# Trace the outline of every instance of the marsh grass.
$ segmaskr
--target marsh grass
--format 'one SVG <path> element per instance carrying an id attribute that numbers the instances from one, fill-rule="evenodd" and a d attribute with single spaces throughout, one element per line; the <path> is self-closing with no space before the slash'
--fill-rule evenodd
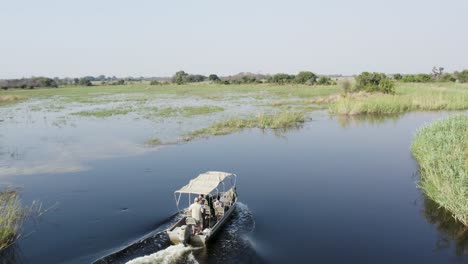
<path id="1" fill-rule="evenodd" d="M 114 108 L 112 109 L 99 109 L 87 111 L 83 111 L 72 113 L 71 112 L 72 115 L 85 116 L 90 116 L 100 118 L 109 117 L 117 115 L 125 115 L 131 112 L 133 110 L 129 108 L 126 108 L 120 109 Z"/>
<path id="2" fill-rule="evenodd" d="M 146 118 L 161 117 L 168 118 L 166 117 L 182 116 L 187 118 L 199 115 L 205 115 L 218 112 L 224 111 L 224 108 L 217 106 L 186 106 L 184 107 L 168 107 L 164 108 L 150 107 L 143 109 L 144 114 L 142 115 Z"/>
<path id="3" fill-rule="evenodd" d="M 23 221 L 26 214 L 26 210 L 22 206 L 16 191 L 9 189 L 7 189 L 0 192 L 0 250 L 4 249 L 13 243 L 18 238 L 20 229 Z"/>
<path id="4" fill-rule="evenodd" d="M 0 95 L 0 105 L 5 105 L 17 102 L 24 100 L 24 97 L 17 95 Z"/>
<path id="5" fill-rule="evenodd" d="M 248 128 L 273 129 L 280 129 L 298 126 L 298 125 L 306 121 L 305 113 L 301 112 L 294 112 L 286 111 L 271 115 L 267 115 L 262 113 L 252 118 L 233 118 L 217 123 L 205 128 L 186 134 L 185 140 L 190 140 L 199 137 L 204 137 L 212 135 L 224 135 L 236 132 Z"/>
<path id="6" fill-rule="evenodd" d="M 454 218 L 468 227 L 468 120 L 468 116 L 460 115 L 450 117 L 447 119 L 437 121 L 428 126 L 421 128 L 417 133 L 411 148 L 414 156 L 418 162 L 420 167 L 421 180 L 419 185 L 426 195 L 442 207 L 451 212 Z"/>
<path id="7" fill-rule="evenodd" d="M 317 96 L 327 96 L 339 92 L 340 88 L 336 85 L 327 86 L 289 85 L 256 84 L 242 85 L 225 85 L 217 84 L 197 83 L 182 85 L 151 85 L 145 82 L 139 83 L 115 86 L 93 86 L 89 87 L 75 86 L 64 87 L 45 89 L 15 89 L 4 91 L 0 91 L 0 96 L 18 96 L 24 99 L 44 99 L 53 97 L 57 97 L 62 103 L 94 103 L 102 101 L 130 100 L 134 100 L 132 95 L 141 96 L 139 100 L 145 100 L 152 97 L 157 97 L 161 95 L 170 95 L 182 97 L 198 97 L 215 100 L 226 100 L 226 94 L 235 95 L 250 96 L 259 99 L 275 97 L 278 98 L 290 98 L 294 97 L 305 98 L 311 98 Z M 109 99 L 106 97 L 117 94 L 124 94 L 130 98 L 114 99 Z"/>
<path id="8" fill-rule="evenodd" d="M 376 94 L 361 93 L 344 95 L 331 102 L 329 109 L 332 114 L 352 115 L 363 114 L 396 114 L 411 111 L 453 110 L 462 110 L 468 108 L 468 86 L 461 84 L 443 83 L 445 84 L 399 84 L 396 90 L 396 95 L 392 95 L 376 93 Z"/>

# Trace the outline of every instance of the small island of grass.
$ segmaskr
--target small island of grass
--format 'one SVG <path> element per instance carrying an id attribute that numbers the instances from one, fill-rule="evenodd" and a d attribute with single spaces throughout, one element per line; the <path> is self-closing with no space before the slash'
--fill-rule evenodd
<path id="1" fill-rule="evenodd" d="M 421 177 L 420 186 L 426 195 L 440 206 L 446 209 L 452 214 L 454 218 L 468 227 L 468 137 L 468 116 L 461 115 L 450 117 L 446 119 L 437 121 L 430 125 L 422 128 L 417 133 L 415 139 L 412 144 L 412 152 L 419 164 Z"/>

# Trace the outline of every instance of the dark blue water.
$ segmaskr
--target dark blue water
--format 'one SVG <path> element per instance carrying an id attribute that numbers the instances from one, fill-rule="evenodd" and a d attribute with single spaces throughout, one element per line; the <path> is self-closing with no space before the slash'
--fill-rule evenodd
<path id="1" fill-rule="evenodd" d="M 325 119 L 309 122 L 300 129 L 277 135 L 270 131 L 250 130 L 231 135 L 199 140 L 180 145 L 166 147 L 160 151 L 132 157 L 89 162 L 90 170 L 76 173 L 16 176 L 9 181 L 21 187 L 24 203 L 40 200 L 48 211 L 35 222 L 29 221 L 25 227 L 25 236 L 12 251 L 14 261 L 28 263 L 88 263 L 134 242 L 139 238 L 159 228 L 177 211 L 172 192 L 200 173 L 211 170 L 234 172 L 238 175 L 239 200 L 245 205 L 234 217 L 217 239 L 205 249 L 194 251 L 193 255 L 199 263 L 368 263 L 451 263 L 468 261 L 468 244 L 465 236 L 455 238 L 453 229 L 458 229 L 417 190 L 417 165 L 410 154 L 410 144 L 417 128 L 447 114 L 435 113 L 412 113 L 401 117 L 383 120 L 339 120 Z M 249 221 L 241 221 L 247 212 Z"/>

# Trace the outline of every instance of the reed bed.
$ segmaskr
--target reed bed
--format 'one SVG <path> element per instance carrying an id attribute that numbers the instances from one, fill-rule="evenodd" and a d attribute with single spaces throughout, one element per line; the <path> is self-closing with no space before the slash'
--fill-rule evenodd
<path id="1" fill-rule="evenodd" d="M 426 195 L 436 203 L 450 212 L 456 220 L 468 227 L 468 136 L 468 116 L 462 115 L 450 117 L 446 119 L 437 121 L 430 125 L 422 128 L 418 131 L 411 147 L 413 155 L 419 163 L 421 178 L 419 185 Z"/>
<path id="2" fill-rule="evenodd" d="M 8 189 L 0 192 L 0 250 L 7 248 L 10 245 L 18 238 L 20 229 L 25 215 L 25 210 L 22 206 L 18 195 L 16 191 Z"/>
<path id="3" fill-rule="evenodd" d="M 329 109 L 332 114 L 348 115 L 369 114 L 396 114 L 411 111 L 459 110 L 468 109 L 468 86 L 459 84 L 427 84 L 423 85 L 407 84 L 397 86 L 397 95 L 390 95 L 377 93 L 375 94 L 362 94 L 364 93 L 343 95 L 342 97 L 330 104 Z"/>

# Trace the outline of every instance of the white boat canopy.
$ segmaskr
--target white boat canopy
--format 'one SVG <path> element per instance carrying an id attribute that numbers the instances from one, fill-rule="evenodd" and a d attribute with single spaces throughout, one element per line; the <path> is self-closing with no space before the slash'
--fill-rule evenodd
<path id="1" fill-rule="evenodd" d="M 176 193 L 199 194 L 207 195 L 211 193 L 215 190 L 218 190 L 218 186 L 222 183 L 224 188 L 224 180 L 229 179 L 231 180 L 231 185 L 235 187 L 236 175 L 231 173 L 216 171 L 210 171 L 201 174 L 189 182 L 189 183 L 178 190 L 174 192 Z"/>

